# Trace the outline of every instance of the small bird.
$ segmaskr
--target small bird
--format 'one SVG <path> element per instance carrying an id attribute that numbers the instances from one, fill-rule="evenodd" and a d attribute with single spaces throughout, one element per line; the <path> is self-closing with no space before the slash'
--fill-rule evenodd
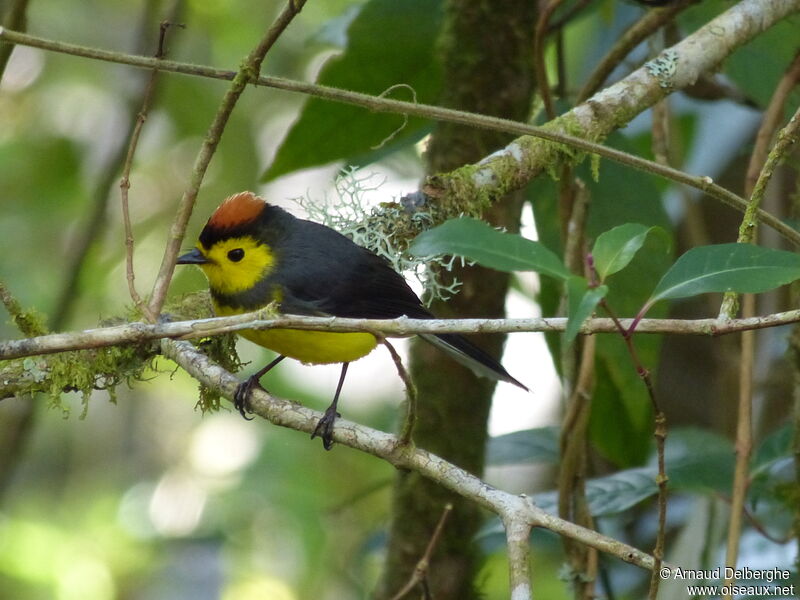
<path id="1" fill-rule="evenodd" d="M 400 274 L 384 259 L 327 226 L 298 218 L 250 192 L 241 192 L 227 198 L 213 213 L 201 233 L 196 247 L 178 258 L 177 263 L 198 265 L 207 277 L 215 313 L 220 316 L 250 312 L 274 303 L 282 314 L 386 319 L 404 316 L 419 319 L 433 318 Z M 259 379 L 286 357 L 312 364 L 342 363 L 341 373 L 333 400 L 314 430 L 312 437 L 321 436 L 325 449 L 330 449 L 338 401 L 349 363 L 367 355 L 376 347 L 378 340 L 373 334 L 365 332 L 334 332 L 288 329 L 267 329 L 240 331 L 246 339 L 278 353 L 278 357 L 239 385 L 234 396 L 234 405 L 245 418 L 249 394 L 253 388 L 260 387 Z M 511 383 L 527 391 L 527 387 L 511 376 L 495 359 L 459 334 L 422 334 L 424 339 L 439 347 L 479 375 Z"/>

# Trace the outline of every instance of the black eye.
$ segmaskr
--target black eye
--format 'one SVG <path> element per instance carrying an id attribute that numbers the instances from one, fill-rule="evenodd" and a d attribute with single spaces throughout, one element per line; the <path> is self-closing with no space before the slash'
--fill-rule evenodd
<path id="1" fill-rule="evenodd" d="M 228 259 L 233 262 L 238 262 L 242 260 L 245 254 L 244 250 L 241 248 L 235 248 L 237 249 L 230 250 L 227 254 Z"/>

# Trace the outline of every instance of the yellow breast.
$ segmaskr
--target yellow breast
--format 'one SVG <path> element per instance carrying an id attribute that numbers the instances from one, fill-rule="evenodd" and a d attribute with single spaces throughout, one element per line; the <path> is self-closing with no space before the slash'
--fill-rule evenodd
<path id="1" fill-rule="evenodd" d="M 286 329 L 270 329 L 268 330 L 245 330 L 238 332 L 246 339 L 283 355 L 306 363 L 319 364 L 350 362 L 366 356 L 377 346 L 377 340 L 372 334 L 359 332 L 345 333 Z M 239 314 L 244 311 L 217 305 L 215 302 L 215 312 L 220 316 Z"/>

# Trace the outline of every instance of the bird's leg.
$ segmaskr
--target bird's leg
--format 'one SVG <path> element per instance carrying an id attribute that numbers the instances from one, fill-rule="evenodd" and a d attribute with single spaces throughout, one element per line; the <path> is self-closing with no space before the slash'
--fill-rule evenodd
<path id="1" fill-rule="evenodd" d="M 284 359 L 285 355 L 280 355 L 263 368 L 238 385 L 233 395 L 234 406 L 246 420 L 252 420 L 252 417 L 247 417 L 246 412 L 251 412 L 248 405 L 249 396 L 254 388 L 265 389 L 259 384 L 259 379 Z"/>
<path id="2" fill-rule="evenodd" d="M 332 434 L 335 421 L 337 417 L 341 416 L 337 411 L 337 405 L 340 393 L 343 386 L 349 363 L 343 362 L 340 377 L 333 400 L 318 423 L 314 431 L 311 436 L 312 439 L 318 435 L 322 438 L 324 449 L 330 450 L 333 444 Z"/>

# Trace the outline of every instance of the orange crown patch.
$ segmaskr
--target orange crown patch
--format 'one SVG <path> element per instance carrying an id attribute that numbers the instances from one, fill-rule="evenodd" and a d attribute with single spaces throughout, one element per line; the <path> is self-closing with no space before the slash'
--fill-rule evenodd
<path id="1" fill-rule="evenodd" d="M 262 212 L 266 204 L 266 202 L 251 192 L 245 191 L 233 195 L 224 200 L 209 219 L 208 225 L 214 228 L 225 229 L 234 227 L 255 220 Z"/>

